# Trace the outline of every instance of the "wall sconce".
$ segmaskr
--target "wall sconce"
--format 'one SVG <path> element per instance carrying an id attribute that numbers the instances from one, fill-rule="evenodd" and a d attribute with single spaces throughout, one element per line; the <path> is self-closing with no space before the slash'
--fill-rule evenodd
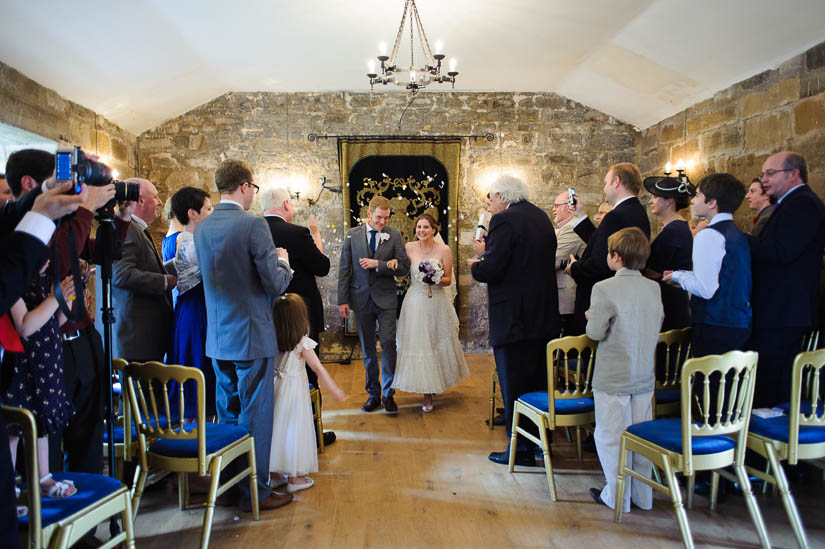
<path id="1" fill-rule="evenodd" d="M 287 187 L 290 192 L 290 196 L 297 202 L 300 200 L 300 196 L 308 194 L 309 185 L 305 176 L 301 175 L 292 175 L 287 178 Z"/>
<path id="2" fill-rule="evenodd" d="M 686 174 L 686 170 L 693 167 L 693 161 L 691 161 L 686 165 L 681 157 L 677 162 L 675 167 L 677 174 L 676 178 L 679 179 L 684 183 L 691 183 L 688 177 Z M 664 172 L 664 175 L 670 177 L 672 172 L 672 164 L 667 161 Z"/>
<path id="3" fill-rule="evenodd" d="M 319 192 L 315 199 L 307 198 L 308 205 L 311 207 L 315 205 L 319 200 L 325 189 L 329 191 L 337 194 L 341 194 L 342 190 L 340 186 L 334 187 L 328 186 L 326 176 L 322 176 L 318 179 L 321 184 L 321 187 Z"/>

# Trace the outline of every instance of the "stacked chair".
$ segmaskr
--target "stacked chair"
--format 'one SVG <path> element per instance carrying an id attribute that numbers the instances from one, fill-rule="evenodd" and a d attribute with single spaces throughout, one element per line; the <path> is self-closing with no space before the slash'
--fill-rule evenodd
<path id="1" fill-rule="evenodd" d="M 509 460 L 509 472 L 514 472 L 517 435 L 521 434 L 541 447 L 552 501 L 558 500 L 546 431 L 554 430 L 558 427 L 576 427 L 578 461 L 582 462 L 581 427 L 595 422 L 595 414 L 591 383 L 592 379 L 597 343 L 585 335 L 565 337 L 551 341 L 547 346 L 547 372 L 548 390 L 544 392 L 533 392 L 522 395 L 514 404 L 514 408 Z M 522 416 L 537 426 L 539 434 L 538 438 L 518 425 Z"/>
<path id="2" fill-rule="evenodd" d="M 27 516 L 17 519 L 20 526 L 26 528 L 25 545 L 31 549 L 44 548 L 65 548 L 71 546 L 98 524 L 106 519 L 119 514 L 122 520 L 122 531 L 103 545 L 104 549 L 113 547 L 124 542 L 126 547 L 134 548 L 132 508 L 128 490 L 120 481 L 106 476 L 83 473 L 54 473 L 55 480 L 72 480 L 79 491 L 69 498 L 41 498 L 39 487 L 39 473 L 36 442 L 37 436 L 34 415 L 26 409 L 1 406 L 7 425 L 15 424 L 21 426 L 25 450 Z"/>
<path id="3" fill-rule="evenodd" d="M 776 486 L 779 492 L 799 547 L 808 547 L 807 538 L 781 462 L 786 461 L 791 465 L 797 464 L 799 459 L 810 460 L 825 457 L 825 400 L 823 396 L 825 384 L 825 349 L 799 353 L 793 363 L 790 402 L 779 406 L 787 411 L 786 415 L 768 418 L 752 415 L 747 442 L 749 448 L 767 459 L 769 465 L 767 473 L 748 467 L 748 472 Z"/>
<path id="4" fill-rule="evenodd" d="M 715 508 L 719 471 L 728 466 L 733 467 L 762 547 L 770 547 L 770 542 L 744 464 L 756 371 L 757 352 L 732 351 L 720 356 L 713 355 L 685 361 L 681 377 L 681 418 L 656 419 L 630 426 L 621 437 L 614 518 L 616 522 L 622 522 L 622 500 L 627 476 L 647 484 L 669 496 L 672 500 L 684 545 L 692 549 L 693 540 L 676 474 L 681 473 L 688 479 L 688 507 L 692 499 L 696 471 L 711 471 L 711 510 Z M 654 466 L 663 471 L 666 484 L 640 475 L 626 465 L 627 451 L 634 452 L 652 461 Z M 714 398 L 710 380 L 718 375 L 718 391 Z M 694 396 L 697 401 L 697 414 L 694 422 L 691 407 Z"/>
<path id="5" fill-rule="evenodd" d="M 211 481 L 206 500 L 200 548 L 208 547 L 215 502 L 220 494 L 249 477 L 254 520 L 259 520 L 254 448 L 253 439 L 244 428 L 233 425 L 205 422 L 205 380 L 202 372 L 198 368 L 149 362 L 144 364 L 131 364 L 125 368 L 128 396 L 137 431 L 139 447 L 139 460 L 132 504 L 136 514 L 149 470 L 162 470 L 179 473 L 179 504 L 183 509 L 188 506 L 188 473 L 211 474 Z M 168 386 L 172 380 L 177 382 L 177 410 L 185 410 L 183 386 L 187 381 L 194 380 L 197 394 L 197 418 L 195 423 L 183 424 L 172 416 Z M 230 479 L 220 484 L 221 473 L 232 461 L 245 456 L 248 460 L 248 466 Z"/>

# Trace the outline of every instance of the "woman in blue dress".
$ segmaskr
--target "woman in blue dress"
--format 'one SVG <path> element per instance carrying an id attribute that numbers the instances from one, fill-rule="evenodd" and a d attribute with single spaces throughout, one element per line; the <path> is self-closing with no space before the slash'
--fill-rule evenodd
<path id="1" fill-rule="evenodd" d="M 661 231 L 651 244 L 651 252 L 643 275 L 660 283 L 662 302 L 665 315 L 661 331 L 687 327 L 690 322 L 688 293 L 678 287 L 662 283 L 662 274 L 668 270 L 692 270 L 692 248 L 693 240 L 689 225 L 678 212 L 688 207 L 690 198 L 695 195 L 695 186 L 678 178 L 664 177 L 649 177 L 644 180 L 645 187 L 651 194 L 649 205 L 651 213 L 660 219 Z"/>
<path id="2" fill-rule="evenodd" d="M 183 230 L 177 237 L 176 253 L 174 259 L 178 277 L 177 286 L 180 292 L 175 309 L 175 319 L 172 337 L 172 348 L 169 354 L 168 363 L 196 367 L 203 372 L 206 384 L 205 389 L 205 406 L 206 416 L 210 418 L 216 415 L 216 380 L 211 361 L 205 355 L 206 330 L 207 322 L 203 284 L 194 244 L 193 233 L 198 224 L 214 210 L 208 192 L 194 187 L 183 187 L 172 196 L 172 206 L 175 216 L 183 225 Z M 197 410 L 197 398 L 194 382 L 189 382 L 184 385 L 184 409 L 182 417 L 186 420 L 195 420 Z M 177 406 L 178 398 L 172 398 L 173 405 Z"/>

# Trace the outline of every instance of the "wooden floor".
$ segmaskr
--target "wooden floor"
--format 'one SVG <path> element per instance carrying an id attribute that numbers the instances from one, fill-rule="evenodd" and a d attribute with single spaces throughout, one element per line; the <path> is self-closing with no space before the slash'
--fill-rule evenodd
<path id="1" fill-rule="evenodd" d="M 358 409 L 365 399 L 363 366 L 360 361 L 349 365 L 327 364 L 328 370 L 350 397 L 343 403 L 324 403 L 325 429 L 335 431 L 339 440 L 320 456 L 315 487 L 297 494 L 294 502 L 284 508 L 263 513 L 258 523 L 247 513 L 217 507 L 210 547 L 354 547 L 613 547 L 654 548 L 682 546 L 671 503 L 656 492 L 653 511 L 625 514 L 623 524 L 614 524 L 611 510 L 593 503 L 587 489 L 603 482 L 596 455 L 586 453 L 583 465 L 576 462 L 574 445 L 556 434 L 553 459 L 560 501 L 551 502 L 543 468 L 517 468 L 514 475 L 486 458 L 490 451 L 504 450 L 507 442 L 503 426 L 490 431 L 485 424 L 489 402 L 489 373 L 493 362 L 491 355 L 468 355 L 472 378 L 436 398 L 434 412 L 422 415 L 419 395 L 398 393 L 399 414 L 394 418 L 379 410 L 367 415 Z M 180 548 L 198 547 L 203 511 L 179 511 L 173 482 L 153 486 L 144 496 L 136 522 L 137 547 Z M 742 497 L 731 496 L 714 514 L 707 510 L 707 500 L 698 496 L 688 514 L 697 547 L 755 547 L 759 545 Z M 811 546 L 825 547 L 825 514 L 821 511 L 825 487 L 820 474 L 805 484 L 793 486 Z M 779 498 L 760 496 L 759 501 L 774 547 L 796 547 Z"/>

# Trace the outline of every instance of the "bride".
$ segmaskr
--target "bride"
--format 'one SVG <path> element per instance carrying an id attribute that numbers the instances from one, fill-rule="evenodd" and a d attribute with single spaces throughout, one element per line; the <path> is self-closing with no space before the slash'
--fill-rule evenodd
<path id="1" fill-rule="evenodd" d="M 405 391 L 424 394 L 423 413 L 432 411 L 434 393 L 439 393 L 457 384 L 470 375 L 458 337 L 458 320 L 449 292 L 453 271 L 451 250 L 447 245 L 435 238 L 438 228 L 436 220 L 430 214 L 423 214 L 416 221 L 415 230 L 418 241 L 405 244 L 405 248 L 410 261 L 411 284 L 403 303 L 397 328 L 398 350 L 396 371 L 392 388 Z M 427 259 L 436 259 L 443 268 L 443 275 L 437 285 L 429 285 L 415 276 L 420 263 Z"/>

